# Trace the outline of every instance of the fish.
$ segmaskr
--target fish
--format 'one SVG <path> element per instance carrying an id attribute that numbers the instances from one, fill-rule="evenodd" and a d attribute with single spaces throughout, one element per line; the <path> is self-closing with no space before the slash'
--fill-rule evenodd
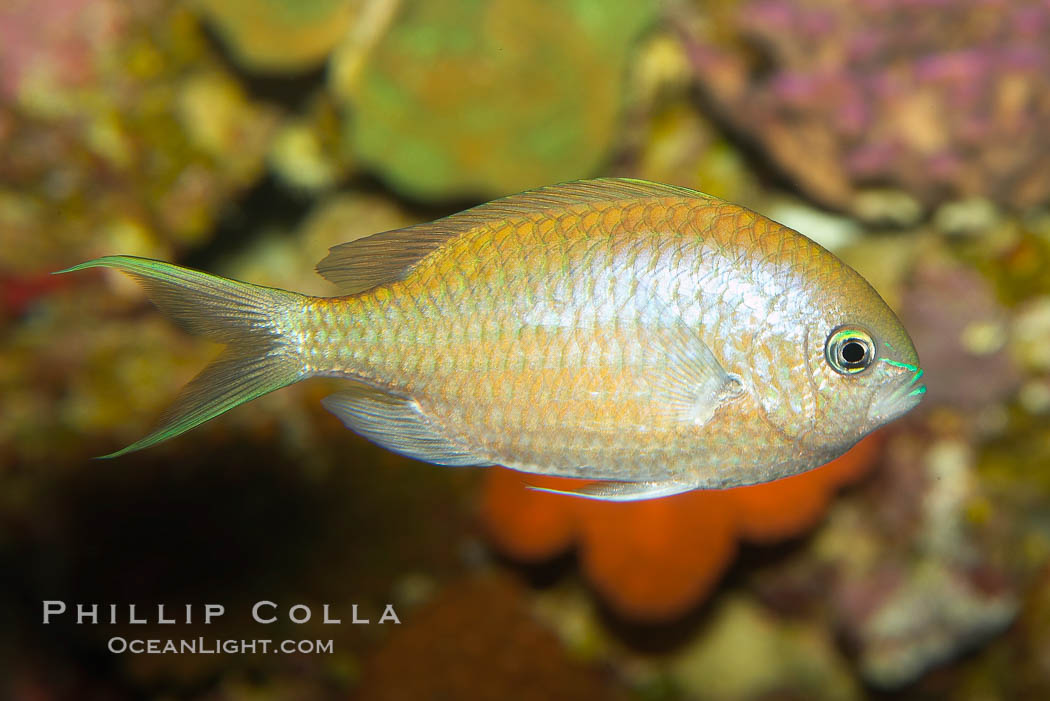
<path id="1" fill-rule="evenodd" d="M 118 255 L 88 261 L 59 272 L 109 267 L 135 277 L 158 308 L 190 331 L 226 345 L 224 351 L 182 390 L 153 432 L 107 457 L 117 457 L 168 440 L 253 398 L 312 377 L 340 378 L 345 384 L 321 402 L 351 430 L 396 453 L 441 466 L 505 466 L 525 473 L 585 478 L 583 487 L 558 492 L 607 501 L 629 501 L 767 482 L 816 468 L 843 454 L 864 436 L 913 409 L 926 393 L 916 349 L 895 313 L 861 275 L 809 238 L 748 209 L 687 188 L 626 178 L 600 178 L 553 185 L 506 197 L 430 222 L 378 233 L 331 248 L 316 270 L 340 288 L 339 296 L 318 297 L 231 280 L 161 261 Z"/>

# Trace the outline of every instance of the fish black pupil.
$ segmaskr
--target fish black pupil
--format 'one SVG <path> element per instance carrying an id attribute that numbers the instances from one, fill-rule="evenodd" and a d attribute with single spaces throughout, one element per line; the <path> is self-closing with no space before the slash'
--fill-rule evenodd
<path id="1" fill-rule="evenodd" d="M 862 363 L 866 355 L 866 349 L 864 345 L 856 341 L 847 341 L 841 348 L 841 355 L 842 359 L 846 364 L 855 365 Z"/>

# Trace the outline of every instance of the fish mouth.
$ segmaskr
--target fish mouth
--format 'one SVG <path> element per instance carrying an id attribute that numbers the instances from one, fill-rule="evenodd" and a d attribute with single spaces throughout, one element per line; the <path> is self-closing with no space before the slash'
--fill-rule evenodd
<path id="1" fill-rule="evenodd" d="M 900 379 L 893 383 L 890 390 L 879 397 L 869 411 L 869 420 L 875 425 L 881 425 L 889 422 L 909 412 L 921 402 L 926 392 L 926 385 L 920 381 L 924 374 L 924 370 L 914 365 L 887 359 L 882 361 L 905 371 Z"/>

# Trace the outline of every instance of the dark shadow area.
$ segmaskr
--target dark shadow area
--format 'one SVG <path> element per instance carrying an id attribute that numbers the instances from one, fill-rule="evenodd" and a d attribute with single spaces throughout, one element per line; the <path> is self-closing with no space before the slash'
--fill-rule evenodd
<path id="1" fill-rule="evenodd" d="M 309 197 L 285 187 L 272 175 L 268 174 L 255 185 L 223 209 L 215 226 L 214 233 L 205 244 L 187 253 L 179 263 L 190 267 L 207 270 L 216 260 L 235 252 L 250 244 L 262 229 L 269 227 L 280 230 L 294 231 L 308 213 L 315 202 Z"/>
<path id="2" fill-rule="evenodd" d="M 283 109 L 298 110 L 316 93 L 323 88 L 327 72 L 325 61 L 315 68 L 307 70 L 291 72 L 270 73 L 250 70 L 243 67 L 234 60 L 226 46 L 208 22 L 201 21 L 202 32 L 211 48 L 220 58 L 226 69 L 237 76 L 240 84 L 244 87 L 249 95 L 255 99 L 271 103 Z"/>
<path id="3" fill-rule="evenodd" d="M 280 670 L 298 664 L 293 656 L 223 655 L 156 656 L 111 654 L 106 647 L 112 636 L 148 639 L 337 638 L 336 651 L 345 656 L 372 649 L 384 632 L 380 626 L 351 625 L 353 605 L 360 606 L 361 616 L 375 620 L 403 577 L 422 570 L 439 582 L 461 571 L 460 545 L 470 526 L 456 495 L 471 484 L 469 476 L 393 457 L 340 428 L 319 450 L 330 469 L 311 472 L 274 434 L 214 429 L 114 460 L 80 462 L 40 482 L 32 513 L 4 523 L 0 543 L 0 648 L 17 643 L 15 659 L 44 659 L 70 678 L 70 698 L 90 698 L 100 690 L 95 680 L 121 680 L 104 699 L 204 694 L 235 665 L 246 679 L 261 668 Z M 252 606 L 259 601 L 274 601 L 275 623 L 265 626 L 252 619 Z M 287 610 L 296 603 L 310 606 L 314 615 L 309 625 L 293 625 Z M 44 600 L 65 602 L 67 609 L 45 626 L 42 622 Z M 77 604 L 98 604 L 98 623 L 76 622 Z M 204 624 L 204 604 L 221 604 L 226 611 L 210 624 Z M 340 625 L 323 626 L 321 604 L 329 604 Z M 175 624 L 160 624 L 158 604 Z M 143 625 L 131 623 L 130 604 Z"/>
<path id="4" fill-rule="evenodd" d="M 571 549 L 553 558 L 538 562 L 522 562 L 500 553 L 493 553 L 493 558 L 498 565 L 510 569 L 533 589 L 545 589 L 553 586 L 564 577 L 575 571 L 578 563 L 575 549 Z"/>

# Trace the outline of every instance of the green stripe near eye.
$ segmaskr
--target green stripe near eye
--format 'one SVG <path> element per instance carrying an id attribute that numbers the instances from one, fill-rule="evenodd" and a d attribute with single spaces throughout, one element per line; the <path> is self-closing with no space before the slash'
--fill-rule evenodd
<path id="1" fill-rule="evenodd" d="M 922 372 L 917 366 L 910 364 L 898 361 L 885 358 L 880 359 L 886 363 L 892 366 L 901 368 L 913 372 Z"/>

